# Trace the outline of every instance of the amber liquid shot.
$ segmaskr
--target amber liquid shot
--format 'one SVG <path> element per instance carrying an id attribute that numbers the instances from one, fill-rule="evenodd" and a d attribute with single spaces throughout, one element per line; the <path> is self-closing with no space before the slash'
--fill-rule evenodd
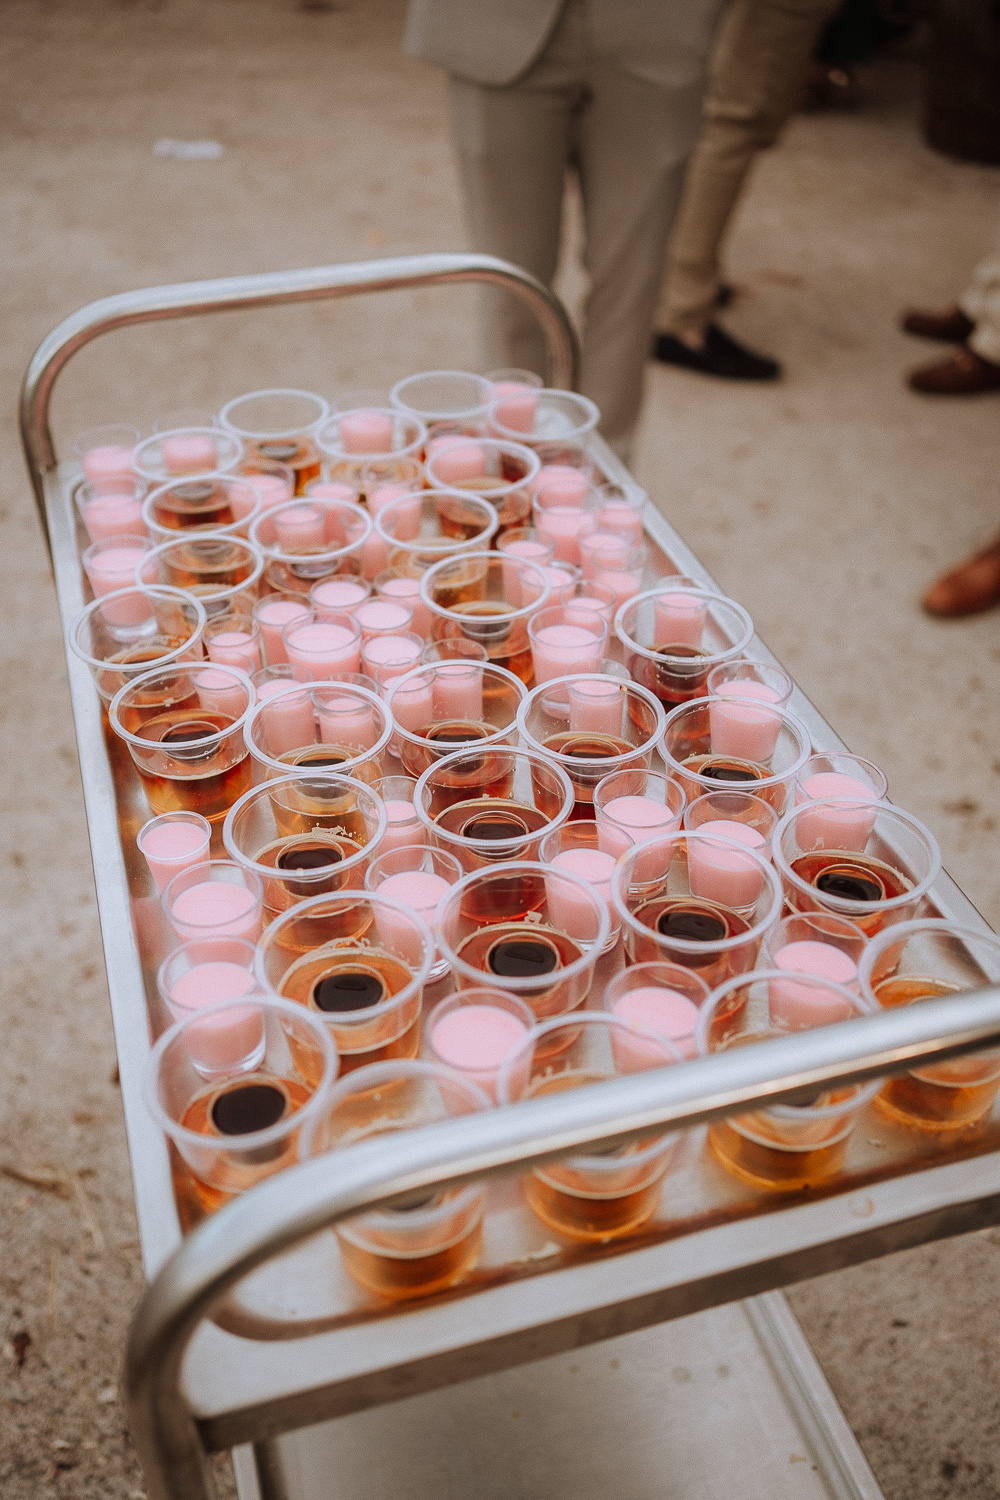
<path id="1" fill-rule="evenodd" d="M 878 1105 L 893 1117 L 909 1125 L 932 1130 L 951 1130 L 970 1125 L 981 1119 L 990 1108 L 1000 1087 L 1000 1062 L 971 1056 L 888 1078 L 877 1098 Z M 876 987 L 878 1003 L 887 1009 L 907 1005 L 924 999 L 958 993 L 958 986 L 940 980 L 909 976 L 889 979 Z M 982 1072 L 991 1076 L 976 1081 L 977 1062 Z"/>
<path id="2" fill-rule="evenodd" d="M 347 1270 L 362 1285 L 381 1296 L 391 1299 L 402 1299 L 441 1291 L 461 1281 L 479 1260 L 482 1243 L 482 1220 L 478 1218 L 472 1227 L 461 1231 L 450 1243 L 425 1250 L 415 1249 L 403 1254 L 388 1243 L 382 1253 L 368 1246 L 360 1246 L 343 1233 L 338 1237 L 342 1259 Z M 387 1217 L 443 1205 L 458 1196 L 457 1189 L 419 1199 L 409 1206 L 381 1212 Z M 365 1237 L 370 1241 L 376 1240 L 379 1232 L 369 1220 L 365 1227 Z"/>
<path id="3" fill-rule="evenodd" d="M 911 888 L 910 884 L 897 870 L 872 856 L 848 851 L 826 851 L 805 853 L 790 863 L 790 868 L 801 880 L 814 887 L 820 894 L 856 902 L 875 902 L 893 899 L 906 895 Z M 886 917 L 878 911 L 850 918 L 871 938 L 885 925 Z M 809 909 L 807 901 L 795 889 L 788 891 L 789 904 L 796 910 Z"/>
<path id="4" fill-rule="evenodd" d="M 247 752 L 234 764 L 232 747 L 213 738 L 236 722 L 232 717 L 197 707 L 193 701 L 191 709 L 175 708 L 146 718 L 142 726 L 142 738 L 162 748 L 162 752 L 154 751 L 135 767 L 153 814 L 182 810 L 197 812 L 216 822 L 251 785 L 251 767 Z M 209 740 L 208 748 L 199 748 L 198 740 Z"/>
<path id="5" fill-rule="evenodd" d="M 279 988 L 285 997 L 298 1002 L 329 1019 L 340 1055 L 342 1075 L 364 1064 L 417 1056 L 420 1039 L 420 1002 L 415 994 L 412 1004 L 385 1016 L 373 1015 L 366 1025 L 364 1015 L 411 983 L 413 973 L 397 958 L 377 948 L 329 948 L 304 954 L 286 973 Z M 355 1023 L 337 1027 L 336 1016 L 354 1016 Z"/>

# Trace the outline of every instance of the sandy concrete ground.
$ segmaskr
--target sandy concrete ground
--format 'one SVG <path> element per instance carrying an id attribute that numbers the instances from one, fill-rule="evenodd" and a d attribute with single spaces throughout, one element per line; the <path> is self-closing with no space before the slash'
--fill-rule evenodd
<path id="1" fill-rule="evenodd" d="M 138 285 L 462 245 L 439 76 L 400 56 L 398 0 L 298 8 L 289 0 L 42 0 L 0 5 L 0 235 L 5 273 L 0 540 L 3 676 L 0 789 L 4 1047 L 0 1053 L 0 1485 L 6 1500 L 46 1495 L 129 1497 L 145 1493 L 122 1421 L 116 1383 L 124 1331 L 141 1282 L 86 837 L 52 587 L 16 448 L 17 386 L 33 347 L 58 319 L 94 297 Z M 785 359 L 789 376 L 774 390 L 742 389 L 654 369 L 636 468 L 651 493 L 724 584 L 752 610 L 762 633 L 852 745 L 886 767 L 894 795 L 938 832 L 948 865 L 994 925 L 1000 917 L 1000 871 L 995 860 L 999 651 L 995 615 L 950 627 L 923 620 L 913 602 L 922 583 L 996 526 L 996 397 L 939 405 L 904 392 L 898 372 L 930 351 L 893 331 L 901 301 L 947 301 L 996 231 L 1000 173 L 937 158 L 918 139 L 913 66 L 897 61 L 872 70 L 868 103 L 853 115 L 799 119 L 761 169 L 734 236 L 731 271 L 744 290 L 728 321 L 734 331 Z M 792 1300 L 890 1500 L 977 1500 L 1000 1489 L 996 1399 L 1000 1234 L 987 1232 L 801 1286 Z M 97 421 L 129 418 L 142 426 L 177 405 L 209 404 L 276 379 L 333 393 L 432 365 L 477 363 L 470 297 L 427 293 L 374 304 L 116 336 L 77 360 L 56 397 L 57 441 Z M 222 160 L 183 163 L 152 156 L 157 138 L 220 140 Z"/>

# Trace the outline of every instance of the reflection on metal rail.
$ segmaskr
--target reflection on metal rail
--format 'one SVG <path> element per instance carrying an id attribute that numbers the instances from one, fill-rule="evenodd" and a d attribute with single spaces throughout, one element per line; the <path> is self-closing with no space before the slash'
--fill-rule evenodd
<path id="1" fill-rule="evenodd" d="M 791 1102 L 821 1086 L 852 1083 L 1000 1043 L 1000 987 L 992 987 L 719 1054 L 678 1067 L 650 1072 L 395 1136 L 389 1164 L 383 1142 L 372 1139 L 338 1153 L 335 1178 L 327 1158 L 318 1158 L 273 1178 L 223 1209 L 193 1232 L 149 1287 L 133 1322 L 126 1356 L 125 1385 L 130 1427 L 139 1452 L 151 1500 L 210 1500 L 213 1488 L 198 1427 L 180 1392 L 183 1353 L 198 1327 L 231 1288 L 255 1268 L 343 1218 L 414 1192 L 518 1169 L 591 1144 L 622 1144 L 656 1131 L 689 1127 L 763 1103 Z M 307 1415 L 289 1416 L 282 1431 L 319 1420 L 314 1401 Z M 454 1379 L 442 1371 L 440 1385 Z"/>
<path id="2" fill-rule="evenodd" d="M 365 293 L 464 283 L 489 284 L 509 291 L 530 306 L 541 328 L 547 349 L 549 384 L 575 389 L 579 362 L 578 340 L 560 301 L 541 283 L 514 264 L 485 255 L 439 253 L 172 285 L 118 294 L 89 304 L 60 323 L 39 346 L 31 360 L 22 385 L 20 411 L 22 443 L 44 535 L 49 540 L 43 493 L 43 477 L 57 462 L 48 420 L 52 391 L 63 368 L 80 349 L 102 335 L 131 325 L 221 312 L 345 297 Z"/>

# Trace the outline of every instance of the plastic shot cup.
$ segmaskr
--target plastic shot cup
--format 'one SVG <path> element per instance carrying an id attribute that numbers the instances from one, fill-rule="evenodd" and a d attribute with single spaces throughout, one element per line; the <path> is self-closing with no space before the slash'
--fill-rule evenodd
<path id="1" fill-rule="evenodd" d="M 795 804 L 836 799 L 853 807 L 844 807 L 838 812 L 823 811 L 815 814 L 815 827 L 810 830 L 808 817 L 800 825 L 800 836 L 821 835 L 843 847 L 863 850 L 874 826 L 876 805 L 886 799 L 887 779 L 882 771 L 870 761 L 844 752 L 827 752 L 810 756 L 796 775 L 794 789 Z M 858 812 L 858 804 L 867 810 Z"/>
<path id="2" fill-rule="evenodd" d="M 74 499 L 90 543 L 100 542 L 110 537 L 134 536 L 142 540 L 148 540 L 148 532 L 143 516 L 143 501 L 146 491 L 146 484 L 133 476 L 130 481 L 123 479 L 119 488 L 109 491 L 88 481 L 81 482 L 74 491 Z"/>
<path id="3" fill-rule="evenodd" d="M 498 540 L 496 551 L 510 560 L 508 588 L 512 590 L 516 587 L 517 569 L 524 561 L 543 567 L 551 564 L 554 556 L 554 549 L 551 541 L 543 540 L 533 525 L 507 529 Z"/>
<path id="4" fill-rule="evenodd" d="M 709 998 L 710 988 L 694 970 L 664 961 L 652 961 L 627 967 L 615 976 L 606 986 L 602 999 L 603 1008 L 620 1020 L 643 1031 L 652 1031 L 675 1047 L 682 1058 L 694 1058 L 697 1053 L 695 1034 L 699 1012 Z"/>
<path id="5" fill-rule="evenodd" d="M 662 960 L 695 970 L 711 988 L 754 967 L 762 940 L 781 915 L 783 895 L 781 884 L 772 866 L 754 851 L 702 833 L 673 833 L 655 836 L 630 848 L 618 861 L 611 879 L 612 904 L 622 922 L 627 960 L 634 964 Z"/>
<path id="6" fill-rule="evenodd" d="M 204 646 L 209 659 L 214 662 L 239 668 L 251 676 L 262 669 L 261 629 L 248 612 L 237 610 L 215 616 L 207 622 L 204 634 Z"/>
<path id="7" fill-rule="evenodd" d="M 488 654 L 485 647 L 480 643 L 467 640 L 459 634 L 427 642 L 422 653 L 422 662 L 433 664 L 442 661 L 451 661 L 488 662 Z"/>
<path id="8" fill-rule="evenodd" d="M 383 758 L 393 734 L 392 717 L 371 687 L 345 680 L 292 684 L 274 692 L 257 705 L 246 726 L 247 742 L 258 780 L 286 774 L 295 769 L 337 772 L 370 783 L 383 776 Z"/>
<path id="9" fill-rule="evenodd" d="M 366 1290 L 392 1302 L 427 1296 L 459 1284 L 475 1266 L 481 1253 L 484 1188 L 474 1184 L 415 1194 L 394 1204 L 341 1221 L 335 1228 L 342 1262 L 349 1275 Z M 331 1154 L 331 1170 L 336 1170 L 336 1150 L 375 1136 L 385 1139 L 385 1148 L 390 1151 L 392 1133 L 453 1119 L 490 1107 L 487 1095 L 457 1071 L 424 1061 L 394 1061 L 366 1067 L 340 1080 L 329 1093 L 324 1110 L 302 1144 L 302 1155 Z"/>
<path id="10" fill-rule="evenodd" d="M 537 412 L 538 393 L 543 387 L 542 378 L 531 371 L 509 368 L 487 373 L 487 378 L 494 389 L 489 414 L 489 431 L 496 436 L 514 436 L 518 441 L 533 431 Z"/>
<path id="11" fill-rule="evenodd" d="M 373 581 L 372 590 L 377 598 L 407 606 L 412 610 L 412 623 L 410 628 L 420 637 L 422 647 L 430 631 L 430 616 L 420 596 L 419 578 L 411 576 L 403 569 L 393 567 L 382 570 Z"/>
<path id="12" fill-rule="evenodd" d="M 153 488 L 143 500 L 141 514 L 150 535 L 157 544 L 169 540 L 179 532 L 198 530 L 246 537 L 250 527 L 262 511 L 263 501 L 261 490 L 252 478 L 237 479 L 230 475 L 207 473 L 176 477 Z"/>
<path id="13" fill-rule="evenodd" d="M 361 651 L 361 662 L 363 673 L 369 677 L 380 692 L 384 692 L 392 683 L 419 663 L 424 643 L 422 637 L 411 630 L 377 634 L 364 642 Z"/>
<path id="14" fill-rule="evenodd" d="M 634 1233 L 652 1218 L 660 1204 L 663 1183 L 678 1137 L 663 1135 L 618 1147 L 597 1146 L 532 1169 L 523 1179 L 525 1194 L 534 1213 L 549 1228 L 574 1242 L 605 1243 Z M 655 1032 L 632 1026 L 612 1015 L 585 1011 L 568 1020 L 548 1020 L 537 1026 L 501 1066 L 497 1089 L 502 1105 L 538 1098 L 643 1071 L 669 1066 L 680 1060 L 680 1052 Z"/>
<path id="15" fill-rule="evenodd" d="M 354 607 L 353 613 L 360 626 L 363 643 L 377 636 L 397 635 L 412 630 L 413 606 L 398 600 L 376 597 L 368 599 Z"/>
<path id="16" fill-rule="evenodd" d="M 307 616 L 294 618 L 281 632 L 281 648 L 297 679 L 301 681 L 330 681 L 346 674 L 358 674 L 361 669 L 362 626 L 355 615 L 342 612 L 324 611 L 322 617 L 312 608 Z"/>
<path id="17" fill-rule="evenodd" d="M 88 546 L 82 555 L 82 565 L 94 596 L 100 598 L 112 593 L 117 594 L 134 585 L 149 585 L 157 582 L 157 568 L 150 541 L 127 533 L 119 536 L 106 536 Z M 106 610 L 106 617 L 127 630 L 137 622 L 123 601 L 116 601 L 112 612 Z M 140 609 L 139 619 L 145 618 L 145 612 Z"/>
<path id="18" fill-rule="evenodd" d="M 546 476 L 543 469 L 544 483 L 534 488 L 531 514 L 534 528 L 542 541 L 552 546 L 554 562 L 576 567 L 581 565 L 581 542 L 597 528 L 594 494 L 577 481 L 582 472 L 570 468 L 565 476 Z"/>
<path id="19" fill-rule="evenodd" d="M 233 435 L 214 425 L 193 424 L 156 432 L 149 438 L 138 444 L 132 455 L 132 465 L 136 473 L 152 485 L 161 485 L 183 476 L 230 473 L 237 467 L 244 455 L 243 444 Z"/>
<path id="20" fill-rule="evenodd" d="M 784 812 L 794 780 L 811 753 L 811 740 L 806 726 L 786 709 L 767 704 L 749 703 L 743 699 L 705 697 L 677 705 L 666 717 L 660 750 L 666 770 L 681 781 L 690 803 L 707 792 L 736 787 L 770 803 L 779 815 Z"/>
<path id="21" fill-rule="evenodd" d="M 553 601 L 575 610 L 579 616 L 585 611 L 592 612 L 610 623 L 617 607 L 617 594 L 613 588 L 599 581 L 579 579 L 554 585 L 551 597 Z M 627 679 L 630 674 L 621 666 L 621 675 Z"/>
<path id="22" fill-rule="evenodd" d="M 419 914 L 433 930 L 438 904 L 465 872 L 456 857 L 444 850 L 433 848 L 421 842 L 387 849 L 384 842 L 377 856 L 368 867 L 365 876 L 365 888 L 400 902 Z M 428 974 L 428 982 L 436 983 L 449 972 L 448 960 L 438 954 Z"/>
<path id="23" fill-rule="evenodd" d="M 240 607 L 250 610 L 257 598 L 264 567 L 264 556 L 250 541 L 229 533 L 195 530 L 152 548 L 143 560 L 142 575 L 136 574 L 136 582 L 152 581 L 184 589 L 200 598 L 210 616 Z M 147 564 L 152 575 L 148 580 L 145 576 Z"/>
<path id="24" fill-rule="evenodd" d="M 555 871 L 567 871 L 580 877 L 604 900 L 609 913 L 610 929 L 606 951 L 614 948 L 620 936 L 620 922 L 611 905 L 610 881 L 617 857 L 599 825 L 594 820 L 578 820 L 566 823 L 543 838 L 539 846 L 539 860 Z M 549 905 L 565 930 L 572 932 L 577 895 L 575 888 L 566 887 L 558 880 L 549 880 Z M 584 915 L 585 924 L 589 925 L 589 909 Z"/>
<path id="25" fill-rule="evenodd" d="M 774 807 L 762 797 L 737 789 L 704 793 L 686 806 L 682 826 L 688 831 L 700 831 L 731 840 L 756 850 L 766 859 L 771 858 L 771 842 L 779 817 Z"/>
<path id="26" fill-rule="evenodd" d="M 222 408 L 219 421 L 224 429 L 241 440 L 247 457 L 273 461 L 286 465 L 293 471 L 296 494 L 301 494 L 309 482 L 320 477 L 321 459 L 315 440 L 315 432 L 329 416 L 329 407 L 326 401 L 310 392 L 294 389 L 269 389 L 238 397 Z"/>
<path id="27" fill-rule="evenodd" d="M 263 887 L 260 878 L 253 872 L 231 860 L 212 860 L 184 870 L 174 876 L 162 891 L 163 908 L 168 920 L 182 942 L 209 937 L 233 937 L 256 943 L 262 931 Z"/>
<path id="28" fill-rule="evenodd" d="M 668 712 L 682 702 L 705 696 L 709 671 L 721 664 L 741 656 L 753 635 L 753 623 L 747 612 L 733 601 L 688 580 L 668 581 L 651 590 L 643 591 L 617 609 L 613 627 L 623 650 L 625 664 L 632 678 L 655 694 Z"/>
<path id="29" fill-rule="evenodd" d="M 143 586 L 128 588 L 102 596 L 84 608 L 70 628 L 68 639 L 72 652 L 89 667 L 101 699 L 108 704 L 123 685 L 156 666 L 200 656 L 202 636 L 206 619 L 204 608 L 198 600 L 181 590 Z"/>
<path id="30" fill-rule="evenodd" d="M 427 837 L 426 829 L 417 817 L 413 801 L 416 783 L 412 777 L 391 775 L 382 777 L 372 784 L 372 791 L 381 799 L 386 811 L 387 825 L 384 837 L 380 840 L 380 853 L 386 853 L 393 849 L 425 844 Z"/>
<path id="31" fill-rule="evenodd" d="M 719 1162 L 731 1174 L 758 1187 L 786 1192 L 823 1186 L 841 1170 L 859 1113 L 870 1102 L 880 1087 L 879 1080 L 863 1085 L 840 1085 L 818 1091 L 792 1104 L 773 1105 L 713 1122 L 708 1127 L 708 1143 Z M 701 1057 L 791 1034 L 872 1014 L 873 1004 L 858 994 L 825 978 L 798 976 L 799 1002 L 793 1006 L 786 995 L 787 972 L 768 969 L 730 979 L 719 987 L 699 1013 L 696 1040 Z"/>
<path id="32" fill-rule="evenodd" d="M 711 670 L 706 680 L 706 692 L 709 697 L 743 697 L 753 702 L 760 702 L 778 707 L 786 707 L 792 693 L 793 683 L 789 675 L 777 664 L 759 661 L 738 659 L 722 663 Z"/>
<path id="33" fill-rule="evenodd" d="M 256 947 L 244 939 L 220 937 L 199 939 L 184 943 L 167 956 L 158 970 L 157 984 L 160 997 L 173 1021 L 181 1021 L 198 1011 L 222 1002 L 242 999 L 257 989 L 253 968 Z"/>
<path id="34" fill-rule="evenodd" d="M 310 619 L 312 604 L 299 594 L 283 593 L 265 595 L 253 604 L 252 616 L 255 626 L 259 629 L 262 657 L 268 666 L 287 665 L 287 656 L 281 634 L 287 624 Z"/>
<path id="35" fill-rule="evenodd" d="M 427 479 L 431 488 L 448 488 L 480 495 L 494 506 L 499 518 L 500 532 L 526 524 L 531 512 L 531 489 L 540 467 L 538 456 L 522 443 L 503 439 L 456 437 L 451 440 L 429 441 L 425 466 Z"/>
<path id="36" fill-rule="evenodd" d="M 250 537 L 266 557 L 266 581 L 272 590 L 307 595 L 317 581 L 346 575 L 359 576 L 364 572 L 365 548 L 372 529 L 371 517 L 353 500 L 317 498 L 314 491 L 307 496 L 276 506 L 262 513 L 250 528 Z"/>
<path id="37" fill-rule="evenodd" d="M 664 714 L 654 694 L 632 682 L 622 682 L 604 673 L 575 674 L 542 684 L 529 693 L 518 713 L 518 727 L 523 745 L 548 757 L 564 769 L 575 789 L 576 817 L 591 818 L 596 786 L 608 775 L 635 768 L 647 768 L 664 734 Z"/>
<path id="38" fill-rule="evenodd" d="M 162 893 L 175 875 L 187 870 L 206 867 L 210 858 L 211 824 L 199 814 L 188 812 L 175 812 L 161 815 L 150 820 L 139 830 L 136 841 L 158 891 Z"/>
<path id="39" fill-rule="evenodd" d="M 509 560 L 495 553 L 471 552 L 437 562 L 421 578 L 421 595 L 432 617 L 432 639 L 450 636 L 456 628 L 467 638 L 485 646 L 492 664 L 505 667 L 529 684 L 533 677 L 533 667 L 527 621 L 547 604 L 550 588 L 540 568 L 527 562 L 518 567 L 511 587 Z"/>
<path id="40" fill-rule="evenodd" d="M 217 823 L 250 784 L 250 763 L 245 737 L 256 695 L 249 678 L 236 668 L 203 662 L 180 661 L 146 672 L 120 688 L 108 709 L 111 728 L 126 744 L 153 814 L 192 810 Z"/>
<path id="41" fill-rule="evenodd" d="M 447 489 L 418 489 L 387 498 L 374 516 L 375 533 L 383 543 L 386 561 L 418 578 L 436 561 L 461 552 L 486 550 L 499 527 L 499 515 L 490 501 L 472 493 L 462 493 Z"/>
<path id="42" fill-rule="evenodd" d="M 228 857 L 262 883 L 264 919 L 268 922 L 288 908 L 313 896 L 363 888 L 365 870 L 384 839 L 388 821 L 382 800 L 362 782 L 332 772 L 300 771 L 272 778 L 247 792 L 230 810 L 223 826 L 223 841 Z"/>
<path id="43" fill-rule="evenodd" d="M 332 614 L 352 613 L 370 598 L 374 591 L 372 583 L 353 574 L 340 574 L 322 580 L 311 588 L 308 596 L 310 605 L 320 620 Z M 302 596 L 284 596 L 300 598 Z"/>
<path id="44" fill-rule="evenodd" d="M 297 1161 L 300 1133 L 318 1113 L 339 1069 L 335 1046 L 324 1024 L 302 1008 L 258 993 L 203 1008 L 170 1028 L 153 1047 L 145 1074 L 145 1097 L 150 1113 L 176 1149 L 185 1169 L 174 1173 L 174 1186 L 182 1227 L 186 1230 L 237 1195 Z"/>
<path id="45" fill-rule="evenodd" d="M 488 985 L 516 995 L 528 1005 L 537 1020 L 560 1015 L 580 1007 L 589 993 L 597 960 L 607 947 L 610 923 L 606 901 L 580 876 L 533 861 L 520 860 L 480 869 L 462 878 L 442 900 L 437 912 L 436 925 L 439 953 L 449 962 L 458 989 Z"/>
<path id="46" fill-rule="evenodd" d="M 611 549 L 605 554 L 598 554 L 591 580 L 613 590 L 616 609 L 638 595 L 642 590 L 649 550 L 644 546 L 637 546 L 627 550 Z"/>
<path id="47" fill-rule="evenodd" d="M 612 484 L 598 486 L 597 494 L 596 517 L 599 530 L 627 539 L 634 548 L 640 546 L 644 539 L 644 517 L 647 500 L 645 494 L 638 490 L 629 491 Z"/>
<path id="48" fill-rule="evenodd" d="M 876 935 L 859 960 L 859 981 L 863 995 L 883 1010 L 974 990 L 1000 981 L 1000 937 L 945 920 L 927 919 L 899 923 Z M 994 1048 L 910 1071 L 885 1080 L 878 1096 L 879 1107 L 905 1125 L 927 1131 L 949 1132 L 974 1126 L 989 1113 L 1000 1089 L 1000 1049 Z"/>
<path id="49" fill-rule="evenodd" d="M 488 413 L 490 428 L 500 436 L 528 444 L 581 443 L 595 430 L 600 418 L 599 408 L 589 399 L 574 392 L 553 388 L 542 388 L 531 392 L 531 405 L 523 397 L 514 404 L 514 398 L 501 392 L 493 396 Z M 512 426 L 504 417 L 515 415 L 518 420 Z M 531 424 L 526 425 L 530 408 Z"/>
<path id="50" fill-rule="evenodd" d="M 493 394 L 491 383 L 484 377 L 460 371 L 438 370 L 418 373 L 400 380 L 390 391 L 390 402 L 393 407 L 422 421 L 431 437 L 442 428 L 454 431 L 462 427 L 472 431 L 482 431 Z"/>
<path id="51" fill-rule="evenodd" d="M 546 607 L 530 618 L 528 628 L 536 684 L 541 684 L 569 674 L 598 672 L 605 654 L 608 635 L 608 623 L 595 612 L 558 604 Z"/>
<path id="52" fill-rule="evenodd" d="M 541 467 L 533 487 L 533 500 L 544 499 L 558 504 L 584 506 L 591 494 L 599 489 L 598 478 L 593 461 L 584 443 L 571 440 L 554 440 L 531 443 L 541 460 Z"/>
<path id="53" fill-rule="evenodd" d="M 619 857 L 635 844 L 653 837 L 680 829 L 686 804 L 684 788 L 678 780 L 643 768 L 615 772 L 602 778 L 594 788 L 593 805 L 594 818 L 601 831 L 608 851 Z M 637 870 L 641 877 L 641 864 Z"/>
<path id="54" fill-rule="evenodd" d="M 378 1061 L 415 1057 L 419 1049 L 422 993 L 436 956 L 435 938 L 423 918 L 409 907 L 378 892 L 353 890 L 310 898 L 294 906 L 269 925 L 258 948 L 255 973 L 264 988 L 296 1002 L 321 1018 L 334 1036 L 344 1073 Z"/>
<path id="55" fill-rule="evenodd" d="M 426 1019 L 424 1050 L 429 1060 L 454 1069 L 482 1089 L 492 1103 L 497 1103 L 496 1088 L 500 1067 L 511 1052 L 524 1041 L 535 1022 L 534 1014 L 522 1000 L 495 988 L 485 986 L 458 991 L 440 1001 Z"/>
<path id="56" fill-rule="evenodd" d="M 565 772 L 545 756 L 497 743 L 483 749 L 459 750 L 436 761 L 419 778 L 414 795 L 416 812 L 434 844 L 454 854 L 468 871 L 510 860 L 536 859 L 541 838 L 567 821 L 574 806 L 573 786 Z"/>
<path id="57" fill-rule="evenodd" d="M 932 834 L 914 816 L 886 803 L 877 803 L 863 849 L 854 833 L 872 811 L 872 803 L 828 799 L 795 807 L 779 824 L 773 836 L 773 857 L 790 911 L 826 911 L 852 920 L 869 939 L 884 928 L 914 918 L 941 868 L 940 850 Z"/>
<path id="58" fill-rule="evenodd" d="M 132 454 L 141 437 L 138 429 L 128 424 L 106 424 L 82 431 L 74 440 L 72 446 L 73 455 L 82 465 L 84 477 L 94 487 L 94 494 L 109 494 L 120 493 L 123 487 L 135 481 L 136 473 L 132 465 Z"/>
<path id="59" fill-rule="evenodd" d="M 437 761 L 461 748 L 485 750 L 492 745 L 514 744 L 517 733 L 517 712 L 526 694 L 522 681 L 512 673 L 482 661 L 459 658 L 425 663 L 395 678 L 389 685 L 385 700 L 396 727 L 395 752 L 408 775 L 418 777 Z"/>
<path id="60" fill-rule="evenodd" d="M 369 403 L 341 405 L 338 401 L 330 417 L 316 431 L 316 444 L 330 463 L 331 472 L 338 474 L 349 473 L 360 479 L 361 470 L 366 462 L 387 456 L 420 458 L 427 438 L 427 428 L 418 418 L 382 404 L 377 398 Z"/>
<path id="61" fill-rule="evenodd" d="M 792 1005 L 802 1003 L 803 995 L 793 976 L 799 974 L 828 979 L 854 990 L 858 990 L 858 965 L 868 942 L 865 934 L 849 919 L 822 912 L 802 912 L 783 917 L 765 937 L 762 954 L 765 966 L 789 972 L 787 981 L 775 982 L 771 985 L 772 1005 L 780 995 L 782 986 Z"/>

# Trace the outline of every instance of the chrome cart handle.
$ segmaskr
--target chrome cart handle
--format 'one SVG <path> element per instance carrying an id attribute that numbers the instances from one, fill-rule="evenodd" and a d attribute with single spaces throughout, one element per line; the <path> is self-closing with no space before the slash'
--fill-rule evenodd
<path id="1" fill-rule="evenodd" d="M 46 542 L 49 537 L 43 497 L 43 478 L 57 461 L 48 421 L 52 392 L 62 370 L 79 350 L 100 336 L 131 325 L 236 310 L 353 296 L 357 294 L 479 282 L 508 290 L 528 305 L 541 327 L 547 349 L 549 384 L 575 389 L 579 365 L 579 343 L 563 304 L 550 290 L 524 270 L 508 262 L 486 255 L 439 253 L 177 284 L 123 293 L 92 302 L 62 321 L 40 344 L 30 362 L 21 388 L 20 423 L 23 448 Z"/>
<path id="2" fill-rule="evenodd" d="M 182 1361 L 193 1334 L 235 1284 L 262 1264 L 343 1219 L 407 1195 L 522 1168 L 598 1143 L 620 1145 L 666 1129 L 680 1130 L 760 1105 L 791 1102 L 822 1087 L 851 1084 L 1000 1044 L 1000 985 L 718 1054 L 677 1067 L 656 1070 L 395 1135 L 389 1164 L 383 1141 L 371 1140 L 337 1152 L 335 1174 L 327 1157 L 318 1157 L 280 1174 L 233 1201 L 192 1232 L 150 1285 L 133 1319 L 127 1344 L 124 1383 L 130 1429 L 140 1456 L 150 1500 L 210 1500 L 214 1492 L 198 1425 L 181 1392 Z M 320 1420 L 314 1409 L 304 1422 Z"/>

